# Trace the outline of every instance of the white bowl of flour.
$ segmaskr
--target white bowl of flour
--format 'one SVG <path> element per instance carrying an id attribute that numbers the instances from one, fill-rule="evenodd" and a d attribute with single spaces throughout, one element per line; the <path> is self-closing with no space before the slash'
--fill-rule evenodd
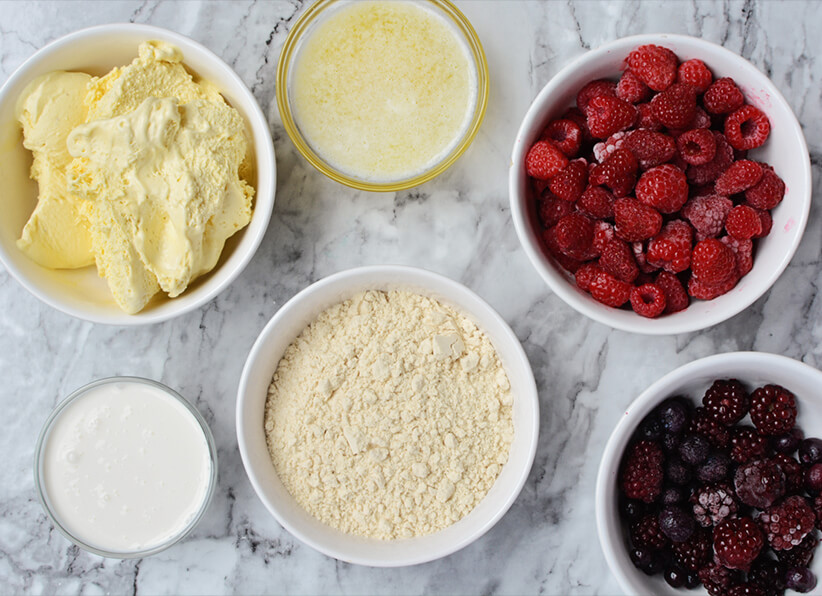
<path id="1" fill-rule="evenodd" d="M 275 519 L 298 539 L 327 555 L 349 563 L 386 567 L 418 564 L 452 554 L 480 537 L 502 517 L 516 499 L 531 469 L 538 438 L 538 396 L 530 364 L 517 338 L 499 314 L 470 290 L 448 278 L 417 268 L 379 265 L 343 271 L 313 284 L 286 303 L 264 328 L 249 354 L 240 383 L 237 406 L 237 436 L 243 462 L 256 493 Z"/>

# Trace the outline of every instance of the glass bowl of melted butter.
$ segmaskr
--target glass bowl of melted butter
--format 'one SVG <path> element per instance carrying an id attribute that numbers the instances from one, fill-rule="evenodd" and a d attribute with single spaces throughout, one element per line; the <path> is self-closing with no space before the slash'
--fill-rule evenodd
<path id="1" fill-rule="evenodd" d="M 277 75 L 277 100 L 284 127 L 301 154 L 317 169 L 333 180 L 357 189 L 372 191 L 395 191 L 418 186 L 445 171 L 464 153 L 478 132 L 486 110 L 489 86 L 487 64 L 480 40 L 467 19 L 449 0 L 319 0 L 303 14 L 287 37 L 279 61 Z"/>

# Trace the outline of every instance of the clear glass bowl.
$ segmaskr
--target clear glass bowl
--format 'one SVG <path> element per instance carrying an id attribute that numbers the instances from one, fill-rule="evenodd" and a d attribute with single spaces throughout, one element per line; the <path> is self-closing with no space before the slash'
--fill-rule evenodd
<path id="1" fill-rule="evenodd" d="M 448 0 L 411 0 L 431 9 L 455 27 L 465 43 L 475 70 L 477 85 L 477 95 L 471 120 L 458 142 L 447 155 L 422 173 L 408 178 L 384 182 L 376 182 L 362 179 L 343 172 L 333 166 L 321 155 L 311 147 L 297 125 L 293 114 L 291 97 L 293 68 L 302 43 L 311 36 L 319 24 L 338 8 L 351 0 L 318 0 L 298 19 L 285 41 L 278 63 L 276 83 L 276 93 L 278 106 L 285 130 L 301 154 L 316 168 L 331 179 L 359 190 L 376 191 L 395 191 L 415 187 L 436 177 L 452 165 L 468 148 L 476 136 L 485 114 L 488 102 L 489 80 L 487 61 L 480 41 L 472 25 L 456 6 Z"/>
<path id="2" fill-rule="evenodd" d="M 119 376 L 101 379 L 90 383 L 76 390 L 56 406 L 45 423 L 37 441 L 34 458 L 34 477 L 36 490 L 42 506 L 57 529 L 70 541 L 84 550 L 104 557 L 120 559 L 142 558 L 163 551 L 183 539 L 198 523 L 208 509 L 217 484 L 218 468 L 216 447 L 209 426 L 198 410 L 179 394 L 165 385 L 152 380 L 138 377 Z M 62 523 L 52 506 L 45 487 L 44 468 L 44 446 L 54 423 L 68 406 L 91 390 L 100 386 L 114 383 L 141 383 L 160 390 L 177 401 L 194 417 L 202 431 L 208 446 L 210 463 L 210 475 L 205 495 L 196 513 L 181 530 L 164 541 L 149 548 L 135 551 L 108 551 L 86 543 L 68 530 Z"/>

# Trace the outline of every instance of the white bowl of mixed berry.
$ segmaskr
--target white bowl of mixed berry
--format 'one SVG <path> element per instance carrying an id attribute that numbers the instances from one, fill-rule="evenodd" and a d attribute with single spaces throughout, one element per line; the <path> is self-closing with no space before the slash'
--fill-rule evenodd
<path id="1" fill-rule="evenodd" d="M 822 519 L 822 372 L 800 362 L 781 356 L 750 351 L 715 355 L 689 363 L 669 373 L 643 392 L 627 409 L 605 447 L 597 479 L 596 508 L 599 539 L 610 568 L 625 591 L 640 594 L 675 594 L 697 588 L 718 596 L 773 596 L 792 591 L 806 593 L 821 589 L 822 556 L 814 557 Z"/>
<path id="2" fill-rule="evenodd" d="M 535 267 L 553 291 L 579 312 L 613 327 L 638 333 L 667 334 L 692 331 L 714 325 L 742 311 L 768 290 L 789 263 L 799 243 L 809 214 L 811 194 L 810 159 L 801 128 L 788 104 L 770 80 L 747 60 L 717 45 L 692 37 L 658 34 L 619 39 L 587 53 L 561 70 L 540 92 L 526 114 L 515 141 L 508 181 L 512 214 L 520 241 Z"/>

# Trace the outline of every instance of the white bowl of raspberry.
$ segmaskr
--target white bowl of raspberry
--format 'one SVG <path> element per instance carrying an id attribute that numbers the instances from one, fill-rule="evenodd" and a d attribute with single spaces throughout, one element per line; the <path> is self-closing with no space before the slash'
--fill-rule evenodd
<path id="1" fill-rule="evenodd" d="M 610 569 L 627 594 L 681 594 L 686 588 L 711 585 L 710 593 L 733 594 L 732 587 L 741 595 L 761 592 L 743 591 L 753 583 L 764 589 L 761 593 L 778 593 L 786 587 L 798 591 L 813 591 L 822 572 L 822 557 L 813 557 L 822 524 L 822 439 L 822 405 L 819 398 L 822 372 L 785 356 L 754 352 L 716 354 L 677 368 L 651 385 L 632 402 L 617 424 L 603 452 L 596 486 L 596 516 L 600 543 Z"/>
<path id="2" fill-rule="evenodd" d="M 509 175 L 509 193 L 514 224 L 526 254 L 551 289 L 574 309 L 597 321 L 630 332 L 661 335 L 689 332 L 712 326 L 741 312 L 766 292 L 786 268 L 798 246 L 808 218 L 811 196 L 810 158 L 802 130 L 788 103 L 766 75 L 737 54 L 704 40 L 680 35 L 654 34 L 618 39 L 585 54 L 558 72 L 539 93 L 525 115 L 514 144 Z"/>

